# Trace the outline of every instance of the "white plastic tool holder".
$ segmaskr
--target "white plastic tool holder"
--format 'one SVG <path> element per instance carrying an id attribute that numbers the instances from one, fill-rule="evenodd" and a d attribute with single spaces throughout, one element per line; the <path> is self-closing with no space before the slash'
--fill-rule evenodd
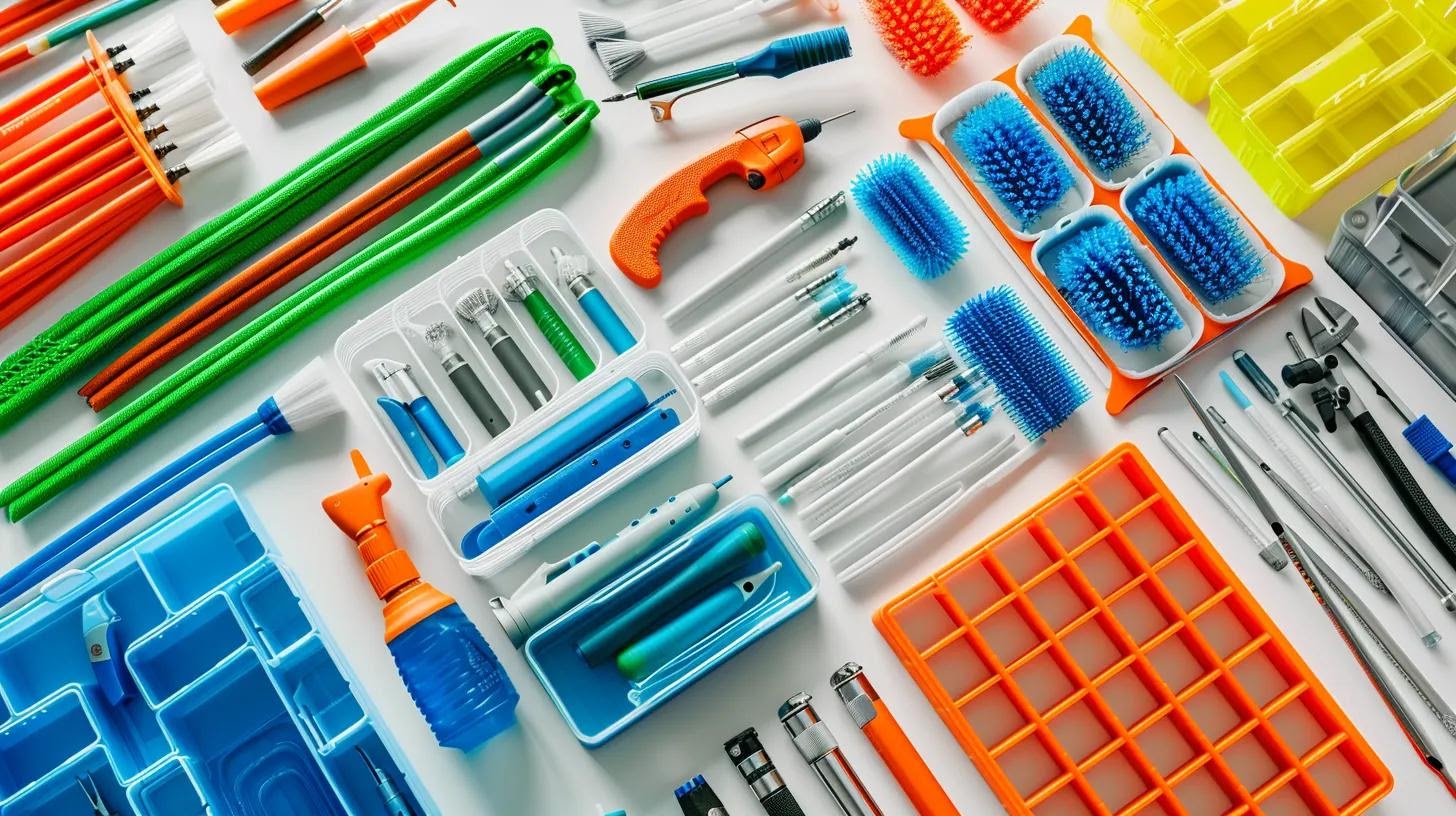
<path id="1" fill-rule="evenodd" d="M 645 349 L 645 321 L 621 293 L 615 275 L 600 263 L 563 212 L 547 208 L 506 229 L 348 329 L 335 344 L 335 356 L 397 460 L 391 471 L 407 473 L 426 496 L 430 513 L 444 541 L 468 573 L 485 576 L 499 572 L 542 539 L 631 480 L 698 438 L 701 406 L 684 371 L 666 354 Z M 651 401 L 676 390 L 660 407 L 676 410 L 681 425 L 580 491 L 474 559 L 461 555 L 460 537 L 490 515 L 491 507 L 475 488 L 475 476 L 490 464 L 624 377 L 636 378 Z M 374 402 L 381 391 L 362 363 L 376 357 L 389 357 L 409 364 L 421 388 L 439 410 L 467 453 L 432 479 L 425 478 L 395 430 Z M 485 344 L 477 327 L 456 315 L 455 305 L 464 294 L 477 287 L 496 293 L 502 302 L 493 317 L 506 329 L 551 392 L 550 401 L 535 411 Z M 535 269 L 540 289 L 596 363 L 598 368 L 579 382 L 569 373 L 521 304 L 504 298 L 505 261 Z M 510 420 L 509 428 L 492 438 L 460 397 L 422 333 L 428 324 L 439 321 L 450 327 L 452 348 L 464 357 Z M 616 356 L 557 275 L 551 248 L 587 257 L 592 281 L 636 338 L 636 344 Z"/>

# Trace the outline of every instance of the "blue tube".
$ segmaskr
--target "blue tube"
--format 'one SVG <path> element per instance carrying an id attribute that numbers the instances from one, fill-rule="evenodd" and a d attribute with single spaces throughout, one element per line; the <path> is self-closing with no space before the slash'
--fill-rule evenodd
<path id="1" fill-rule="evenodd" d="M 620 355 L 635 345 L 636 339 L 621 318 L 598 289 L 592 287 L 578 296 L 579 304 L 614 352 Z"/>
<path id="2" fill-rule="evenodd" d="M 465 451 L 443 418 L 428 397 L 421 396 L 412 401 L 408 407 L 411 414 L 423 433 L 448 467 L 464 457 Z"/>
<path id="3" fill-rule="evenodd" d="M 434 455 L 421 433 L 408 407 L 402 401 L 386 396 L 376 397 L 376 402 L 394 427 L 399 436 L 415 460 L 424 478 L 431 479 L 438 475 L 440 471 Z"/>

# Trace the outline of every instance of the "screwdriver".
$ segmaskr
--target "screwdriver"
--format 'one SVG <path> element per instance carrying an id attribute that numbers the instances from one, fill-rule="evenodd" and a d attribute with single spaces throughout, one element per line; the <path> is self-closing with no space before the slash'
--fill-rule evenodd
<path id="1" fill-rule="evenodd" d="M 674 229 L 689 219 L 709 212 L 707 189 L 730 175 L 738 175 L 755 191 L 770 190 L 793 177 L 804 165 L 804 146 L 823 132 L 823 126 L 854 113 L 853 109 L 824 119 L 807 118 L 796 121 L 781 115 L 772 116 L 738 130 L 734 139 L 673 172 L 642 197 L 614 230 L 609 250 L 620 271 L 642 288 L 655 288 L 661 281 L 660 248 Z"/>
<path id="2" fill-rule="evenodd" d="M 850 57 L 852 48 L 846 29 L 840 26 L 824 30 L 775 40 L 759 51 L 741 58 L 645 81 L 635 85 L 633 90 L 605 98 L 602 102 L 616 102 L 634 98 L 644 100 L 685 91 L 668 100 L 655 100 L 650 102 L 655 122 L 671 120 L 673 105 L 684 97 L 714 88 L 745 77 L 760 76 L 782 78 L 802 70 Z"/>

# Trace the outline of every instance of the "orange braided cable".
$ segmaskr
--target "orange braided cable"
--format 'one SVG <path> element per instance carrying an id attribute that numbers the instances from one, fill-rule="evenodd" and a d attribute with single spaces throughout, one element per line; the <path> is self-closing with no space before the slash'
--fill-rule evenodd
<path id="1" fill-rule="evenodd" d="M 78 391 L 95 411 L 102 410 L 163 366 L 252 307 L 480 159 L 481 154 L 464 131 L 431 149 L 310 228 L 241 272 L 168 321 L 96 375 Z M 438 158 L 454 146 L 456 152 Z"/>
<path id="2" fill-rule="evenodd" d="M 15 178 L 31 172 L 33 168 L 52 160 L 56 154 L 68 155 L 72 157 L 66 164 L 82 155 L 75 152 L 74 146 L 79 143 L 90 144 L 92 150 L 122 135 L 123 129 L 107 109 L 102 108 L 54 132 L 0 160 L 0 199 L 4 198 L 4 191 L 21 189 L 13 186 Z M 43 175 L 54 172 L 60 167 L 54 166 Z M 37 176 L 28 176 L 27 187 Z"/>
<path id="3" fill-rule="evenodd" d="M 47 205 L 13 225 L 0 231 L 0 251 L 7 249 L 110 192 L 142 178 L 156 186 L 141 157 L 134 156 L 129 160 Z"/>
<path id="4" fill-rule="evenodd" d="M 35 85 L 0 105 L 0 125 L 6 125 L 19 117 L 26 112 L 79 81 L 90 81 L 89 72 L 84 61 L 78 61 L 74 66 L 59 72 Z M 93 93 L 97 86 L 92 82 Z"/>
<path id="5" fill-rule="evenodd" d="M 104 172 L 112 170 L 135 156 L 132 145 L 126 141 L 119 141 L 105 147 L 0 205 L 0 231 L 9 227 L 63 196 L 79 188 Z"/>
<path id="6" fill-rule="evenodd" d="M 96 93 L 98 87 L 89 77 L 81 81 L 73 83 L 51 97 L 12 120 L 0 126 L 0 150 L 4 150 L 28 135 Z"/>

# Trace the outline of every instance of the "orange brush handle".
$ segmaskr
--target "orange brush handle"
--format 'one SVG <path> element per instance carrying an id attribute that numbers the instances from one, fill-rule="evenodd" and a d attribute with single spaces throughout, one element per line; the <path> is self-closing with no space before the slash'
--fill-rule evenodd
<path id="1" fill-rule="evenodd" d="M 50 0 L 20 0 L 0 9 L 0 26 L 8 25 L 24 17 L 45 7 Z"/>
<path id="2" fill-rule="evenodd" d="M 93 0 L 59 0 L 59 2 L 48 3 L 12 21 L 0 26 L 0 43 L 6 43 L 25 36 L 71 11 L 88 3 Z M 24 44 L 18 44 L 17 48 L 24 51 Z"/>
<path id="3" fill-rule="evenodd" d="M 755 190 L 768 190 L 791 178 L 803 165 L 804 136 L 793 120 L 779 115 L 741 129 L 729 143 L 683 167 L 663 180 L 636 204 L 614 231 L 610 244 L 611 255 L 621 271 L 633 282 L 645 288 L 657 287 L 663 277 L 658 255 L 662 244 L 676 227 L 690 219 L 708 213 L 710 205 L 705 191 L 729 175 L 741 177 Z"/>
<path id="4" fill-rule="evenodd" d="M 0 252 L 34 235 L 62 218 L 75 212 L 101 197 L 122 186 L 151 180 L 142 159 L 135 156 L 129 160 L 72 191 L 12 225 L 0 231 Z"/>
<path id="5" fill-rule="evenodd" d="M 0 162 L 0 201 L 7 200 L 56 173 L 122 135 L 124 130 L 106 109 L 95 112 L 30 145 Z"/>
<path id="6" fill-rule="evenodd" d="M 59 92 L 10 121 L 0 126 L 0 151 L 4 150 L 97 92 L 97 85 L 88 77 L 66 86 Z"/>
<path id="7" fill-rule="evenodd" d="M 0 229 L 6 229 L 48 204 L 80 187 L 103 172 L 113 169 L 134 155 L 132 146 L 124 141 L 118 141 L 96 152 L 0 205 Z"/>
<path id="8" fill-rule="evenodd" d="M 65 90 L 75 83 L 89 80 L 89 72 L 85 62 L 79 61 L 72 67 L 59 72 L 35 85 L 0 106 L 0 127 L 6 126 L 33 108 Z M 97 87 L 92 83 L 93 91 Z"/>
<path id="9" fill-rule="evenodd" d="M 882 700 L 875 700 L 876 717 L 863 726 L 863 733 L 881 757 L 915 808 L 919 816 L 960 816 L 958 811 L 917 750 Z"/>

